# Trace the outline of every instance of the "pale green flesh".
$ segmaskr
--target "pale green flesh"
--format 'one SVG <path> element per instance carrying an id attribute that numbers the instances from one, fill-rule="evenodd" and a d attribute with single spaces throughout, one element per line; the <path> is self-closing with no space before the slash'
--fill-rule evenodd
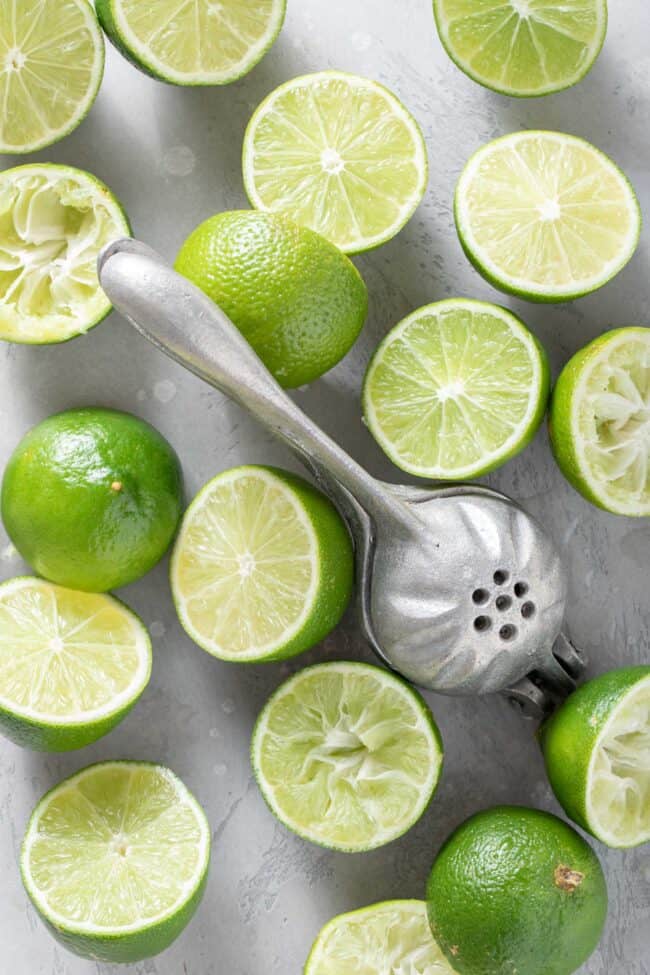
<path id="1" fill-rule="evenodd" d="M 577 295 L 586 293 L 605 283 L 629 260 L 637 244 L 640 222 L 638 207 L 629 184 L 613 162 L 584 141 L 557 133 L 528 131 L 499 139 L 480 150 L 467 166 L 460 180 L 457 196 L 457 219 L 462 240 L 481 267 L 505 286 L 535 296 Z"/>
<path id="2" fill-rule="evenodd" d="M 265 472 L 245 470 L 220 478 L 205 489 L 187 514 L 175 551 L 172 572 L 174 593 L 178 610 L 188 630 L 204 648 L 234 660 L 266 655 L 284 645 L 300 628 L 314 600 L 318 583 L 318 565 L 314 533 L 299 500 L 288 486 Z"/>
<path id="3" fill-rule="evenodd" d="M 133 699 L 146 683 L 150 662 L 149 641 L 143 626 L 126 608 L 109 596 L 76 592 L 35 579 L 20 579 L 0 586 L 0 706 L 19 715 L 56 723 L 79 722 L 113 712 Z"/>
<path id="4" fill-rule="evenodd" d="M 575 394 L 576 400 L 574 412 L 582 471 L 594 493 L 607 504 L 644 514 L 650 513 L 650 334 L 614 340 L 598 358 L 585 376 Z"/>
<path id="5" fill-rule="evenodd" d="M 431 935 L 425 903 L 417 901 L 393 901 L 379 904 L 335 918 L 320 932 L 305 970 L 305 975 L 453 975 L 453 970 Z"/>
<path id="6" fill-rule="evenodd" d="M 615 846 L 631 846 L 650 840 L 650 681 L 644 680 L 626 695 L 608 723 L 596 747 L 589 774 L 587 808 L 590 825 L 603 840 Z"/>
<path id="7" fill-rule="evenodd" d="M 44 798 L 30 824 L 23 849 L 23 867 L 26 883 L 40 910 L 50 919 L 73 930 L 100 934 L 136 930 L 179 909 L 195 891 L 205 870 L 209 840 L 207 825 L 196 804 L 178 780 L 164 768 L 133 763 L 107 763 L 84 771 Z"/>
<path id="8" fill-rule="evenodd" d="M 64 340 L 88 329 L 110 310 L 110 304 L 99 284 L 96 268 L 97 257 L 103 245 L 128 232 L 128 224 L 118 205 L 105 188 L 83 172 L 69 168 L 33 165 L 0 173 L 0 337 L 19 342 L 55 342 Z"/>
<path id="9" fill-rule="evenodd" d="M 435 0 L 437 17 L 446 45 L 455 61 L 475 79 L 496 90 L 519 95 L 543 94 L 566 87 L 580 80 L 589 69 L 601 47 L 606 27 L 606 9 L 604 0 L 483 0 Z"/>
<path id="10" fill-rule="evenodd" d="M 67 133 L 84 117 L 94 99 L 103 68 L 103 44 L 101 32 L 88 0 L 0 0 L 0 148 L 0 152 L 29 152 L 46 145 Z"/>
<path id="11" fill-rule="evenodd" d="M 515 448 L 528 429 L 539 401 L 541 376 L 540 356 L 531 338 L 511 316 L 481 304 L 454 300 L 422 308 L 393 331 L 375 356 L 366 381 L 365 403 L 369 426 L 391 458 L 408 472 L 429 476 L 468 476 Z"/>
<path id="12" fill-rule="evenodd" d="M 424 192 L 427 170 L 426 152 L 416 123 L 394 96 L 369 80 L 335 72 L 327 72 L 296 79 L 278 89 L 263 103 L 250 124 L 244 147 L 244 175 L 250 199 L 258 209 L 284 212 L 299 223 L 313 228 L 348 253 L 365 249 L 392 237 L 412 215 Z"/>
<path id="13" fill-rule="evenodd" d="M 421 703 L 409 691 L 379 669 L 363 665 L 331 664 L 311 669 L 288 681 L 268 704 L 257 727 L 253 742 L 254 764 L 263 793 L 281 822 L 311 841 L 342 849 L 369 849 L 390 841 L 405 832 L 420 816 L 428 802 L 439 773 L 442 755 Z"/>

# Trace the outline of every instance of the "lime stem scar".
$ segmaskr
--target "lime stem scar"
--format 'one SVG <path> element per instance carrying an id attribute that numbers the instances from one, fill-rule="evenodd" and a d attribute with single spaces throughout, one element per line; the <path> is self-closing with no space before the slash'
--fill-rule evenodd
<path id="1" fill-rule="evenodd" d="M 119 492 L 123 490 L 123 485 L 121 481 L 114 481 L 111 485 L 111 490 L 115 492 Z"/>
<path id="2" fill-rule="evenodd" d="M 573 870 L 567 866 L 563 865 L 558 865 L 554 872 L 554 882 L 557 887 L 569 893 L 574 893 L 580 886 L 584 879 L 584 874 Z"/>

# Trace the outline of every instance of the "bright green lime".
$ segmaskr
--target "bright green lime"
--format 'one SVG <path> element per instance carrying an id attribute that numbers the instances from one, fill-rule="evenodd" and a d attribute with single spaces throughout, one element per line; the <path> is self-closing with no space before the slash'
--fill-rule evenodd
<path id="1" fill-rule="evenodd" d="M 290 658 L 312 647 L 337 625 L 350 599 L 353 581 L 353 553 L 348 531 L 330 500 L 297 475 L 270 467 L 244 466 L 221 473 L 201 490 L 186 512 L 170 564 L 172 593 L 180 621 L 193 640 L 211 655 L 233 662 L 255 662 Z"/>
<path id="2" fill-rule="evenodd" d="M 159 954 L 179 936 L 196 911 L 204 891 L 210 858 L 210 827 L 200 806 L 180 780 L 168 768 L 143 762 L 114 761 L 95 764 L 63 781 L 40 800 L 31 816 L 22 845 L 21 866 L 24 885 L 38 913 L 52 934 L 69 950 L 93 961 L 131 963 Z"/>
<path id="3" fill-rule="evenodd" d="M 521 807 L 501 806 L 476 814 L 460 826 L 445 843 L 432 867 L 427 890 L 429 918 L 433 935 L 459 975 L 570 975 L 586 961 L 598 944 L 607 914 L 607 892 L 603 871 L 595 854 L 575 830 L 550 813 Z"/>
<path id="4" fill-rule="evenodd" d="M 569 87 L 582 80 L 592 67 L 604 43 L 607 27 L 607 0 L 466 0 L 433 0 L 435 18 L 442 43 L 455 64 L 474 80 L 491 89 L 506 95 L 525 97 L 546 95 Z"/>
<path id="5" fill-rule="evenodd" d="M 369 429 L 389 458 L 401 469 L 421 477 L 454 480 L 486 474 L 524 448 L 534 436 L 545 413 L 549 391 L 549 367 L 543 348 L 517 317 L 503 308 L 483 302 L 452 298 L 418 309 L 394 328 L 378 347 L 367 371 L 363 394 L 364 415 Z"/>
<path id="6" fill-rule="evenodd" d="M 611 671 L 588 682 L 574 692 L 542 728 L 540 738 L 550 782 L 560 803 L 571 818 L 602 842 L 613 847 L 631 847 L 650 841 L 650 666 L 639 666 Z"/>
<path id="7" fill-rule="evenodd" d="M 192 281 L 221 307 L 248 340 L 278 381 L 285 387 L 296 387 L 310 382 L 329 370 L 345 356 L 358 337 L 367 313 L 367 291 L 359 273 L 349 259 L 323 237 L 280 216 L 248 211 L 235 211 L 218 214 L 197 227 L 181 248 L 175 264 L 176 270 Z"/>
<path id="8" fill-rule="evenodd" d="M 414 689 L 384 669 L 360 663 L 338 662 L 308 667 L 287 680 L 268 701 L 256 722 L 251 749 L 255 776 L 269 808 L 288 829 L 319 845 L 347 853 L 376 849 L 398 838 L 414 825 L 426 809 L 437 786 L 443 759 L 441 737 L 426 703 Z"/>
<path id="9" fill-rule="evenodd" d="M 376 247 L 394 237 L 411 218 L 425 193 L 428 175 L 426 147 L 420 129 L 411 114 L 391 92 L 372 80 L 332 70 L 295 78 L 273 91 L 256 110 L 245 133 L 243 157 L 244 182 L 251 204 L 258 209 L 282 213 L 324 235 L 346 253 L 355 253 Z"/>
<path id="10" fill-rule="evenodd" d="M 650 328 L 630 327 L 606 332 L 576 353 L 563 369 L 553 392 L 550 419 L 551 444 L 559 466 L 571 484 L 591 502 L 615 514 L 641 517 L 650 515 L 650 440 L 648 436 L 650 409 Z"/>
<path id="11" fill-rule="evenodd" d="M 70 588 L 98 592 L 126 585 L 144 575 L 162 558 L 172 539 L 180 517 L 182 502 L 182 476 L 178 458 L 167 441 L 151 426 L 133 415 L 108 409 L 88 408 L 57 414 L 37 425 L 24 437 L 7 463 L 2 484 L 2 518 L 8 535 L 23 558 L 43 577 Z"/>

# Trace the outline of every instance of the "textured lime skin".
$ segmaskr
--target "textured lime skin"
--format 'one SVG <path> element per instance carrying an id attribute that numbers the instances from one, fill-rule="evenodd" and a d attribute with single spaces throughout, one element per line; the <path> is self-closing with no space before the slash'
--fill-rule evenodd
<path id="1" fill-rule="evenodd" d="M 501 806 L 476 814 L 460 826 L 445 843 L 434 864 L 427 887 L 428 914 L 433 934 L 458 975 L 570 975 L 593 953 L 601 935 L 607 911 L 607 894 L 604 876 L 597 857 L 575 830 L 553 815 L 529 808 Z M 562 887 L 558 869 L 576 871 L 578 884 L 574 889 Z"/>
<path id="2" fill-rule="evenodd" d="M 134 963 L 154 956 L 165 950 L 179 937 L 194 915 L 201 901 L 207 884 L 210 856 L 209 845 L 203 872 L 198 885 L 186 902 L 171 916 L 143 927 L 137 931 L 113 935 L 102 934 L 92 935 L 55 923 L 42 912 L 30 889 L 25 868 L 25 848 L 23 844 L 20 863 L 23 884 L 40 918 L 57 941 L 74 954 L 93 960 L 115 963 Z M 88 766 L 59 783 L 43 796 L 32 813 L 25 833 L 26 837 L 40 807 L 49 797 L 70 780 L 96 766 Z M 122 764 L 130 766 L 139 765 L 156 767 L 157 763 L 140 761 L 113 761 L 109 763 L 97 763 L 97 768 L 103 764 Z"/>
<path id="3" fill-rule="evenodd" d="M 167 441 L 149 424 L 129 414 L 102 408 L 83 408 L 56 414 L 36 426 L 24 437 L 9 460 L 2 483 L 2 516 L 8 535 L 24 559 L 46 578 L 69 588 L 100 592 L 125 585 L 143 576 L 162 558 L 174 535 L 182 509 L 182 475 L 178 458 Z"/>
<path id="4" fill-rule="evenodd" d="M 235 662 L 244 663 L 261 663 L 287 659 L 301 654 L 321 641 L 340 621 L 351 599 L 354 582 L 354 554 L 349 534 L 341 517 L 329 499 L 303 478 L 293 473 L 270 466 L 247 465 L 238 469 L 242 471 L 260 469 L 272 474 L 291 489 L 301 503 L 315 533 L 318 550 L 319 574 L 319 585 L 311 612 L 300 631 L 288 642 L 261 657 L 249 657 Z M 175 564 L 182 539 L 182 525 L 170 563 L 170 577 L 172 592 L 180 622 L 192 640 L 214 656 L 214 649 L 199 642 L 180 609 L 174 582 Z M 194 506 L 202 496 L 223 475 L 218 475 L 205 485 L 188 508 L 183 521 L 192 516 Z M 225 658 L 232 662 L 234 657 Z"/>
<path id="5" fill-rule="evenodd" d="M 603 731 L 614 710 L 640 681 L 650 679 L 650 666 L 638 666 L 614 670 L 594 678 L 575 691 L 545 723 L 540 730 L 539 735 L 549 781 L 558 800 L 569 817 L 593 836 L 608 845 L 612 845 L 610 841 L 601 836 L 595 824 L 590 821 L 587 809 L 587 798 L 591 758 Z M 638 843 L 647 841 L 643 837 Z"/>
<path id="6" fill-rule="evenodd" d="M 296 387 L 310 382 L 329 370 L 347 354 L 359 335 L 367 314 L 367 291 L 361 276 L 348 258 L 320 235 L 281 216 L 252 211 L 232 211 L 215 215 L 196 228 L 183 245 L 176 260 L 176 269 L 200 288 L 226 312 L 279 382 L 286 387 Z"/>

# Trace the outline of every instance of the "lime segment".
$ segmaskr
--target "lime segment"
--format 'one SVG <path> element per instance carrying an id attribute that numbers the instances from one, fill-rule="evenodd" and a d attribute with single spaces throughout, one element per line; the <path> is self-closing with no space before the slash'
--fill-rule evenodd
<path id="1" fill-rule="evenodd" d="M 282 685 L 261 712 L 252 739 L 253 768 L 263 795 L 275 815 L 288 828 L 316 844 L 346 852 L 357 852 L 377 848 L 401 836 L 420 818 L 435 791 L 442 765 L 442 745 L 433 718 L 421 697 L 398 678 L 375 666 L 348 662 L 323 664 L 301 671 Z"/>
<path id="2" fill-rule="evenodd" d="M 246 191 L 254 208 L 283 212 L 329 239 L 346 253 L 365 251 L 391 239 L 413 215 L 426 189 L 428 167 L 424 140 L 415 120 L 390 91 L 367 79 L 333 70 L 296 78 L 273 91 L 259 107 L 249 123 L 244 142 L 243 166 Z"/>
<path id="3" fill-rule="evenodd" d="M 513 314 L 500 307 L 477 301 L 451 299 L 420 308 L 393 329 L 377 349 L 366 375 L 363 397 L 364 413 L 369 428 L 390 459 L 405 471 L 425 478 L 458 479 L 486 473 L 522 449 L 531 439 L 544 416 L 549 390 L 549 372 L 546 357 L 537 340 Z"/>

